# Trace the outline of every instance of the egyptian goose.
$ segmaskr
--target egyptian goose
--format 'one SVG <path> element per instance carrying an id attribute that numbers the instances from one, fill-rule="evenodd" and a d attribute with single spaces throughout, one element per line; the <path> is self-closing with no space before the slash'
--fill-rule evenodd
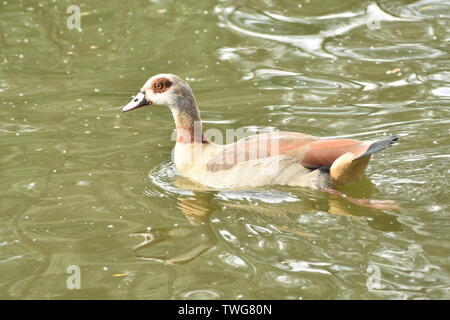
<path id="1" fill-rule="evenodd" d="M 176 126 L 176 143 L 173 159 L 177 169 L 181 175 L 208 187 L 218 188 L 259 187 L 267 185 L 285 185 L 325 189 L 357 180 L 363 175 L 372 154 L 390 147 L 399 137 L 395 135 L 375 141 L 361 141 L 350 139 L 337 139 L 321 138 L 302 133 L 278 131 L 248 136 L 234 143 L 223 145 L 212 142 L 203 134 L 200 113 L 193 92 L 187 83 L 173 74 L 160 74 L 150 78 L 144 85 L 141 90 L 121 111 L 126 112 L 148 105 L 164 105 L 169 107 L 172 112 Z"/>

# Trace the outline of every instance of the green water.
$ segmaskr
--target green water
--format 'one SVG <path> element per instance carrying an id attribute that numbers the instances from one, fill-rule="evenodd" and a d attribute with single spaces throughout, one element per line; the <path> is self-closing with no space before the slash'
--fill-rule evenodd
<path id="1" fill-rule="evenodd" d="M 450 95 L 450 1 L 435 0 L 337 1 L 333 0 L 287 1 L 232 1 L 96 1 L 90 2 L 5 0 L 0 6 L 0 298 L 42 299 L 202 299 L 450 299 L 449 172 Z M 178 176 L 171 160 L 173 120 L 167 108 L 154 106 L 123 114 L 119 110 L 151 75 L 164 72 L 186 78 L 195 92 L 206 128 L 297 131 L 315 135 L 372 139 L 394 134 L 402 136 L 399 144 L 374 156 L 365 179 L 338 189 L 354 198 L 395 200 L 401 209 L 383 211 L 357 206 L 339 198 L 318 191 L 280 187 L 251 190 L 206 191 Z M 81 7 L 81 31 L 68 29 L 66 9 L 74 3 Z M 69 265 L 80 266 L 81 289 L 69 290 L 66 284 Z"/>

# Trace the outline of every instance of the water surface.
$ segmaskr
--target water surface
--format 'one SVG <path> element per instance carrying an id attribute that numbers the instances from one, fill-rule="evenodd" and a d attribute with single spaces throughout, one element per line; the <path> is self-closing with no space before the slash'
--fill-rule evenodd
<path id="1" fill-rule="evenodd" d="M 237 0 L 209 1 L 110 1 L 80 2 L 82 31 L 67 29 L 69 1 L 4 1 L 0 2 L 0 265 L 0 298 L 126 299 L 448 299 L 450 282 L 449 163 L 450 62 L 449 58 L 450 2 L 438 0 L 340 1 Z M 122 115 L 120 109 L 151 75 L 163 72 L 175 73 L 190 82 L 201 109 L 206 128 L 298 131 L 320 136 L 372 139 L 394 134 L 402 136 L 399 144 L 374 156 L 365 179 L 338 189 L 355 198 L 394 199 L 402 209 L 383 211 L 362 207 L 323 192 L 294 188 L 270 187 L 259 190 L 209 190 L 179 176 L 171 161 L 173 120 L 167 108 L 153 106 Z M 68 290 L 66 268 L 76 264 L 81 270 L 81 290 Z"/>

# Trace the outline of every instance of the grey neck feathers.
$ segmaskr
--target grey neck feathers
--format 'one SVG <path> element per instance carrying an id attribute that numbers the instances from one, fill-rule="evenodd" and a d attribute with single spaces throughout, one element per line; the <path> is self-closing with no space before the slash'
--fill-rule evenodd
<path id="1" fill-rule="evenodd" d="M 206 143 L 207 140 L 203 134 L 200 113 L 195 99 L 191 90 L 187 88 L 183 88 L 182 92 L 176 95 L 174 102 L 170 109 L 171 109 L 175 121 L 177 132 L 177 143 Z"/>

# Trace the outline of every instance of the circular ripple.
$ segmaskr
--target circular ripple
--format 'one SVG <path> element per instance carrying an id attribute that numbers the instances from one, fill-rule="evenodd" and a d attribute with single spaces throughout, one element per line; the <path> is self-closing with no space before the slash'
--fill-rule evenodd
<path id="1" fill-rule="evenodd" d="M 182 292 L 178 295 L 183 299 L 194 300 L 206 299 L 204 300 L 218 299 L 224 295 L 215 290 L 209 289 L 198 289 L 196 290 L 192 290 L 184 292 Z"/>
<path id="2" fill-rule="evenodd" d="M 165 197 L 169 194 L 188 195 L 193 195 L 193 192 L 179 187 L 175 186 L 173 182 L 178 175 L 176 168 L 172 162 L 165 162 L 157 166 L 150 171 L 148 176 L 150 180 L 146 187 L 144 189 L 144 194 L 148 196 L 154 196 Z"/>
<path id="3" fill-rule="evenodd" d="M 237 8 L 232 11 L 229 16 L 229 22 L 240 28 L 245 29 L 249 31 L 267 34 L 278 35 L 305 35 L 316 34 L 320 32 L 320 26 L 298 22 L 292 22 L 280 21 L 266 14 L 257 11 L 244 8 Z"/>
<path id="4" fill-rule="evenodd" d="M 333 41 L 331 41 L 325 44 L 326 50 L 336 56 L 345 57 L 366 61 L 388 62 L 410 60 L 425 59 L 431 59 L 446 55 L 446 52 L 440 50 L 431 48 L 423 45 L 393 45 L 387 46 L 383 45 L 373 46 L 369 47 L 365 45 L 349 44 L 345 45 L 341 45 Z"/>
<path id="5" fill-rule="evenodd" d="M 410 43 L 423 43 L 434 39 L 436 33 L 432 24 L 421 21 L 391 21 L 389 22 L 380 22 L 380 28 L 375 30 L 371 30 L 367 28 L 361 28 L 358 30 L 365 34 L 366 37 L 377 41 L 386 41 L 393 44 Z"/>

